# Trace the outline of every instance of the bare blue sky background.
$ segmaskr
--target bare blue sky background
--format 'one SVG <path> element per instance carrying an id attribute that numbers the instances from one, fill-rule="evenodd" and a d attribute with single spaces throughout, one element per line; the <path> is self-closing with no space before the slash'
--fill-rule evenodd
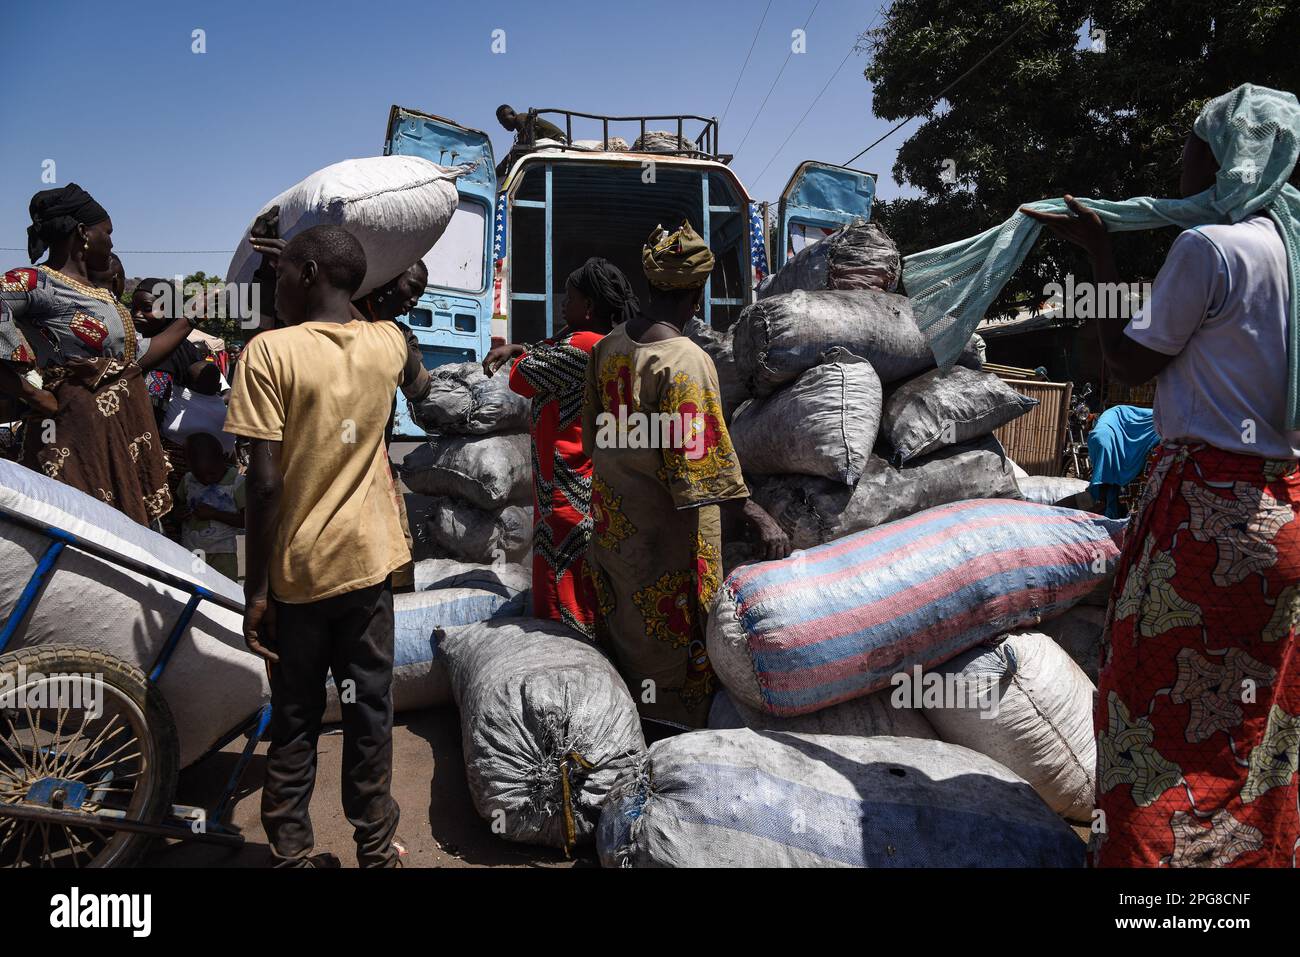
<path id="1" fill-rule="evenodd" d="M 12 113 L 0 133 L 0 263 L 25 265 L 27 204 L 41 183 L 42 161 L 56 160 L 58 185 L 78 181 L 109 209 L 128 275 L 225 272 L 229 253 L 144 255 L 131 250 L 230 250 L 262 203 L 312 171 L 341 159 L 380 154 L 388 108 L 395 103 L 443 115 L 490 133 L 499 158 L 510 142 L 492 115 L 500 102 L 614 114 L 681 112 L 722 116 L 767 0 L 700 0 L 689 2 L 444 3 L 407 0 L 359 2 L 165 2 L 91 3 L 48 1 L 9 6 L 0 38 L 0 83 Z M 889 127 L 871 115 L 871 88 L 862 76 L 865 54 L 847 55 L 859 34 L 879 18 L 879 2 L 773 0 L 721 132 L 721 149 L 737 153 L 733 166 L 755 199 L 774 199 L 798 161 L 810 158 L 842 163 Z M 900 194 L 888 173 L 908 126 L 856 164 L 880 174 L 878 195 L 887 200 Z M 761 114 L 757 111 L 791 50 L 791 31 L 805 25 L 808 52 L 792 56 Z M 778 147 L 830 78 L 831 83 L 796 135 L 777 153 Z M 205 29 L 207 53 L 191 53 L 191 31 Z M 506 53 L 492 54 L 494 29 L 506 30 Z"/>

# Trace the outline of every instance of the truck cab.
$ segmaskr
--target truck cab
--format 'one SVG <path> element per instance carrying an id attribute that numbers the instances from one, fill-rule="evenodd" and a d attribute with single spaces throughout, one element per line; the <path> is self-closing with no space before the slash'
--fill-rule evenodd
<path id="1" fill-rule="evenodd" d="M 429 271 L 429 282 L 416 307 L 404 318 L 418 340 L 426 368 L 481 359 L 492 346 L 492 274 L 496 180 L 491 142 L 485 133 L 434 115 L 393 105 L 389 114 L 384 155 L 417 155 L 446 166 L 472 164 L 471 170 L 457 180 L 459 203 L 443 236 L 422 258 Z M 399 394 L 394 435 L 396 439 L 423 439 L 426 433 L 411 421 L 405 398 Z"/>
<path id="2" fill-rule="evenodd" d="M 799 165 L 782 191 L 777 213 L 772 246 L 776 253 L 773 258 L 777 269 L 798 252 L 824 238 L 844 225 L 858 220 L 869 221 L 875 194 L 876 175 L 848 167 L 807 160 Z"/>
<path id="3" fill-rule="evenodd" d="M 717 121 L 692 115 L 615 117 L 549 109 L 528 111 L 566 131 L 567 145 L 524 146 L 503 177 L 497 213 L 505 231 L 498 272 L 501 287 L 496 333 L 511 342 L 531 342 L 554 335 L 567 276 L 593 255 L 606 258 L 622 270 L 639 296 L 648 294 L 639 258 L 642 247 L 657 225 L 673 229 L 687 218 L 709 243 L 718 261 L 706 289 L 704 320 L 724 330 L 752 300 L 756 281 L 767 269 L 759 211 L 717 147 Z"/>
<path id="4" fill-rule="evenodd" d="M 425 258 L 431 276 L 424 295 L 407 320 L 421 346 L 427 367 L 481 359 L 495 342 L 535 342 L 556 334 L 567 276 L 593 255 L 608 259 L 623 271 L 639 296 L 648 294 L 640 260 L 641 248 L 657 225 L 672 229 L 688 219 L 709 244 L 717 260 L 703 299 L 704 322 L 723 332 L 754 299 L 758 283 L 769 272 L 766 205 L 756 204 L 729 165 L 731 157 L 718 152 L 718 120 L 690 115 L 614 117 L 552 109 L 527 111 L 566 131 L 566 142 L 515 143 L 498 176 L 488 135 L 437 116 L 395 106 L 390 111 L 384 154 L 415 154 L 444 165 L 474 163 L 474 170 L 459 179 L 460 203 L 446 232 Z M 799 249 L 850 221 L 869 218 L 876 184 L 870 173 L 809 161 L 801 164 L 782 193 L 772 237 L 778 265 Z M 399 396 L 395 438 L 422 439 Z"/>

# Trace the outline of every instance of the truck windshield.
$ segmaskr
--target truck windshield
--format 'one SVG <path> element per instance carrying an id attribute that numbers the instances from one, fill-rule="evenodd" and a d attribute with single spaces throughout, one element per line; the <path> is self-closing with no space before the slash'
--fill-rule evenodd
<path id="1" fill-rule="evenodd" d="M 641 247 L 657 224 L 672 230 L 688 218 L 697 230 L 706 231 L 717 261 L 710 296 L 743 305 L 749 290 L 749 259 L 748 210 L 746 202 L 723 176 L 705 168 L 659 160 L 651 177 L 640 164 L 615 165 L 570 161 L 551 164 L 538 163 L 525 170 L 515 194 L 510 226 L 510 339 L 516 342 L 534 341 L 547 335 L 545 300 L 549 280 L 555 323 L 568 275 L 592 255 L 607 258 L 623 271 L 642 300 L 648 294 L 641 264 Z M 716 328 L 727 328 L 741 305 L 718 305 L 713 307 L 711 319 Z M 545 232 L 548 171 L 552 236 Z M 704 208 L 706 194 L 709 206 L 707 220 Z"/>

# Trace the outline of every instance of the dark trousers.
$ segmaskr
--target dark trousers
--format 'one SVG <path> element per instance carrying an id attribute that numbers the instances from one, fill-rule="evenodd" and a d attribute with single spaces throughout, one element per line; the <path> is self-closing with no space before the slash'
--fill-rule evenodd
<path id="1" fill-rule="evenodd" d="M 308 604 L 275 603 L 278 661 L 271 669 L 272 714 L 266 776 L 261 807 L 262 820 L 277 866 L 302 865 L 315 845 L 308 809 L 315 784 L 318 741 L 326 699 L 326 679 L 331 671 L 340 693 L 343 731 L 342 802 L 346 817 L 353 826 L 360 867 L 397 866 L 397 854 L 392 844 L 400 812 L 390 793 L 392 769 L 392 678 L 394 647 L 394 619 L 391 579 L 379 584 Z"/>

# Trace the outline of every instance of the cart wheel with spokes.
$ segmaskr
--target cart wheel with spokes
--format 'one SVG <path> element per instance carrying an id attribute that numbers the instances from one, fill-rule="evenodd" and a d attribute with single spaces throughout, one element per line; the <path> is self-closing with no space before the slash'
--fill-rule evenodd
<path id="1" fill-rule="evenodd" d="M 179 767 L 179 744 L 173 718 L 162 695 L 137 668 L 102 652 L 69 645 L 40 645 L 0 655 L 0 867 L 123 867 L 139 863 L 153 839 L 150 835 L 104 827 L 112 819 L 158 825 L 170 813 Z M 24 812 L 22 817 L 5 815 L 6 804 Z"/>

